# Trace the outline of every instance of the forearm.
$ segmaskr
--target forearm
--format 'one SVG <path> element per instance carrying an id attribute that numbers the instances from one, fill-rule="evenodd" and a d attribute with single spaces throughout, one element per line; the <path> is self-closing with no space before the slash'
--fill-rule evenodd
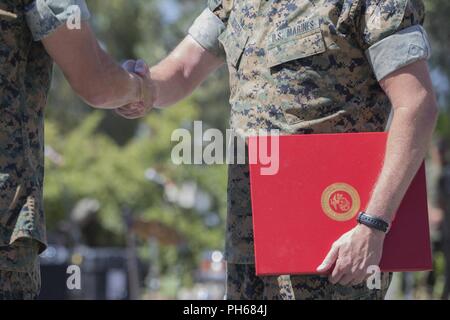
<path id="1" fill-rule="evenodd" d="M 388 139 L 385 159 L 382 171 L 373 191 L 372 196 L 366 211 L 370 214 L 381 218 L 390 222 L 394 219 L 396 213 L 412 181 L 425 158 L 435 125 L 437 116 L 436 105 L 433 95 L 429 92 L 423 100 L 419 101 L 417 106 L 396 107 Z"/>
<path id="2" fill-rule="evenodd" d="M 207 77 L 211 73 L 221 66 L 224 62 L 220 59 L 204 49 L 188 35 L 180 44 L 169 56 L 151 69 L 151 76 L 156 88 L 156 98 L 155 107 L 164 107 L 172 105 L 190 95 Z"/>
<path id="3" fill-rule="evenodd" d="M 151 69 L 151 78 L 155 85 L 156 91 L 156 96 L 155 107 L 160 108 L 171 106 L 186 97 L 190 95 L 195 88 L 194 84 L 189 82 L 189 76 L 184 69 L 182 64 L 176 59 L 169 56 Z"/>
<path id="4" fill-rule="evenodd" d="M 79 78 L 66 76 L 73 89 L 90 105 L 97 108 L 106 109 L 114 109 L 138 101 L 141 95 L 141 80 L 138 75 L 126 71 L 120 66 L 108 55 L 102 49 L 98 48 L 96 60 L 93 64 L 95 67 L 85 71 L 84 75 L 80 75 Z"/>
<path id="5" fill-rule="evenodd" d="M 120 66 L 101 48 L 90 27 L 87 22 L 83 22 L 80 30 L 70 30 L 64 26 L 60 27 L 53 33 L 42 40 L 47 51 L 61 69 L 73 89 L 89 104 L 97 108 L 110 109 L 120 107 L 129 103 L 138 101 L 140 93 L 140 81 L 138 77 L 126 71 Z"/>

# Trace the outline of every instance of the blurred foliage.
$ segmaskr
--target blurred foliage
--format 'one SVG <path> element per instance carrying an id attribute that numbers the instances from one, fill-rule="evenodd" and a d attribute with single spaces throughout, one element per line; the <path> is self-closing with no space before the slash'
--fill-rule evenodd
<path id="1" fill-rule="evenodd" d="M 103 115 L 100 111 L 92 113 L 77 127 L 65 135 L 61 135 L 60 124 L 55 120 L 47 119 L 47 144 L 63 156 L 62 162 L 46 161 L 46 179 L 45 202 L 50 230 L 56 228 L 61 220 L 67 218 L 72 208 L 80 199 L 89 198 L 97 199 L 101 205 L 99 215 L 102 228 L 95 231 L 97 242 L 92 245 L 110 246 L 114 244 L 123 244 L 125 230 L 121 212 L 124 206 L 130 207 L 136 217 L 160 221 L 172 227 L 186 239 L 189 252 L 186 263 L 193 264 L 198 253 L 206 249 L 218 249 L 222 247 L 225 200 L 226 167 L 222 166 L 203 167 L 199 166 L 174 166 L 170 158 L 172 145 L 170 142 L 172 131 L 198 118 L 198 109 L 188 100 L 173 108 L 162 112 L 155 112 L 143 121 L 139 136 L 133 139 L 125 146 L 121 147 L 105 134 L 97 131 Z M 144 173 L 150 167 L 156 168 L 158 172 L 179 186 L 188 180 L 197 183 L 199 188 L 208 192 L 212 198 L 212 211 L 220 216 L 220 223 L 211 229 L 205 223 L 205 216 L 200 215 L 193 209 L 183 209 L 168 202 L 165 196 L 163 187 L 146 179 Z M 105 228 L 117 238 L 104 239 L 102 236 Z M 167 254 L 168 261 L 163 260 L 163 266 L 173 263 Z"/>
<path id="2" fill-rule="evenodd" d="M 161 250 L 162 271 L 169 271 L 170 266 L 182 264 L 191 272 L 203 250 L 221 249 L 223 245 L 226 204 L 226 166 L 174 166 L 170 158 L 173 143 L 169 141 L 173 130 L 180 127 L 191 128 L 193 120 L 202 120 L 210 126 L 224 130 L 228 125 L 228 97 L 229 91 L 226 69 L 222 68 L 188 99 L 169 109 L 155 112 L 143 120 L 131 121 L 122 119 L 111 112 L 94 111 L 86 105 L 73 93 L 59 70 L 55 70 L 54 80 L 46 116 L 46 145 L 63 157 L 63 162 L 59 163 L 46 159 L 46 172 L 45 203 L 49 226 L 49 234 L 58 229 L 62 221 L 69 219 L 72 210 L 79 200 L 86 198 L 98 199 L 101 206 L 99 213 L 100 228 L 96 232 L 93 245 L 124 245 L 124 225 L 121 212 L 124 206 L 130 206 L 136 216 L 164 222 L 185 236 L 188 249 L 180 255 L 174 247 Z M 143 58 L 151 64 L 155 64 L 167 55 L 186 34 L 188 27 L 206 4 L 206 0 L 108 0 L 89 0 L 88 4 L 92 12 L 92 25 L 104 48 L 119 61 L 137 58 Z M 194 210 L 181 208 L 168 202 L 161 187 L 145 179 L 144 173 L 148 167 L 153 167 L 179 185 L 193 181 L 213 198 L 211 212 L 218 212 L 221 222 L 213 227 L 208 227 L 204 217 Z M 427 27 L 433 43 L 434 53 L 431 65 L 439 73 L 438 82 L 447 81 L 450 74 L 448 49 L 450 45 L 448 19 L 450 4 L 449 0 L 425 0 L 428 12 Z M 443 112 L 439 124 L 439 131 L 450 138 L 450 124 L 448 98 L 448 88 L 440 86 L 439 94 Z"/>
<path id="3" fill-rule="evenodd" d="M 438 125 L 438 131 L 441 136 L 445 137 L 445 139 L 450 140 L 450 119 L 449 115 L 450 111 L 449 88 L 450 70 L 450 56 L 449 52 L 450 44 L 450 30 L 448 17 L 450 13 L 450 1 L 446 0 L 424 0 L 427 10 L 426 29 L 430 37 L 433 50 L 431 65 L 436 72 L 434 82 L 442 110 Z"/>
<path id="4" fill-rule="evenodd" d="M 433 54 L 432 61 L 433 65 L 440 68 L 442 72 L 449 76 L 450 76 L 450 58 L 449 51 L 450 37 L 450 30 L 448 17 L 450 12 L 450 2 L 446 0 L 425 0 L 427 11 L 426 28 L 432 40 Z"/>

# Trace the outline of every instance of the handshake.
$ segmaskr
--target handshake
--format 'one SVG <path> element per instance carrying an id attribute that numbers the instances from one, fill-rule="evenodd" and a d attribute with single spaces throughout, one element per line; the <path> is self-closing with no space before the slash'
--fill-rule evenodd
<path id="1" fill-rule="evenodd" d="M 140 96 L 139 101 L 126 105 L 116 109 L 116 113 L 123 117 L 127 119 L 136 119 L 140 118 L 144 116 L 153 109 L 156 99 L 156 87 L 154 83 L 150 77 L 150 68 L 144 60 L 129 60 L 122 64 L 122 68 L 131 73 L 136 74 L 140 82 Z"/>

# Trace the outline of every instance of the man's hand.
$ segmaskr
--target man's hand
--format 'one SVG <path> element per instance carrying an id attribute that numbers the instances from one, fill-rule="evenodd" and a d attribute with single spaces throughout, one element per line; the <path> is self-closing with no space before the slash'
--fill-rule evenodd
<path id="1" fill-rule="evenodd" d="M 153 108 L 156 98 L 156 86 L 152 81 L 150 77 L 150 70 L 148 66 L 145 61 L 141 60 L 136 61 L 128 60 L 121 66 L 126 70 L 130 72 L 134 73 L 142 79 L 141 84 L 141 100 L 135 103 L 132 103 L 117 109 L 116 112 L 121 116 L 127 119 L 135 119 L 140 118 L 146 115 Z"/>
<path id="2" fill-rule="evenodd" d="M 318 267 L 317 271 L 321 273 L 325 273 L 335 266 L 329 278 L 330 282 L 334 284 L 339 284 L 347 286 L 354 286 L 363 283 L 368 277 L 367 269 L 373 265 L 378 266 L 381 260 L 385 234 L 380 231 L 373 230 L 363 225 L 359 225 L 335 242 L 323 263 Z"/>

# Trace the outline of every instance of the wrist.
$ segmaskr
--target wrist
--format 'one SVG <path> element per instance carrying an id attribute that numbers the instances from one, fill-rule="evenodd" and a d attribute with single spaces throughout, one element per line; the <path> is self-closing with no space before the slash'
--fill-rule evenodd
<path id="1" fill-rule="evenodd" d="M 144 93 L 144 81 L 140 76 L 136 74 L 132 74 L 132 75 L 134 82 L 134 89 L 133 99 L 132 103 L 141 102 L 143 102 L 145 98 Z"/>
<path id="2" fill-rule="evenodd" d="M 382 231 L 374 229 L 362 224 L 358 224 L 357 227 L 357 228 L 361 233 L 367 237 L 373 238 L 377 239 L 383 242 L 387 234 Z"/>
<path id="3" fill-rule="evenodd" d="M 158 83 L 150 78 L 143 77 L 138 74 L 133 75 L 138 79 L 139 83 L 138 82 L 139 87 L 137 95 L 138 99 L 137 102 L 142 103 L 146 108 L 149 112 L 153 108 L 154 108 L 159 95 L 159 87 Z"/>
<path id="4" fill-rule="evenodd" d="M 380 218 L 377 216 L 369 214 L 365 212 L 360 212 L 357 218 L 357 220 L 358 224 L 366 226 L 366 227 L 386 234 L 390 231 L 391 224 L 384 220 L 384 219 Z"/>
<path id="5" fill-rule="evenodd" d="M 153 100 L 152 107 L 154 108 L 158 108 L 158 103 L 157 103 L 159 100 L 161 88 L 160 89 L 160 84 L 152 79 L 151 82 L 153 96 Z"/>

